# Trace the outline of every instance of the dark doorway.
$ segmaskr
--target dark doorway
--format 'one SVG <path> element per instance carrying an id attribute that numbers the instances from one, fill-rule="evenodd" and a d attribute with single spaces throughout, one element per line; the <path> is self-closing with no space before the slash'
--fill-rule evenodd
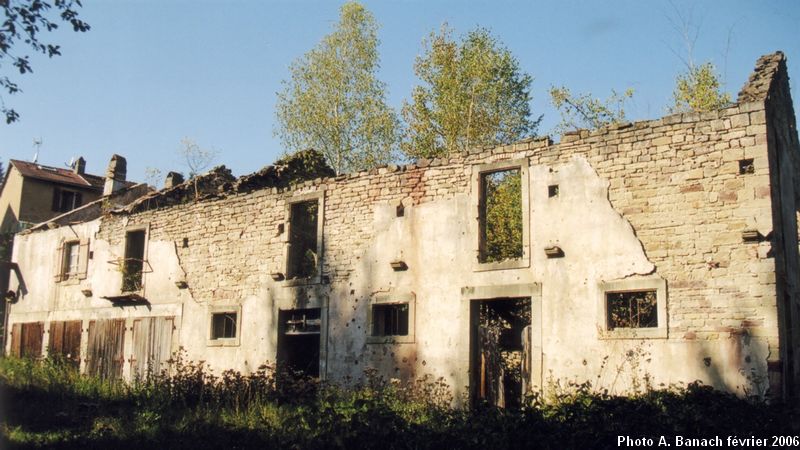
<path id="1" fill-rule="evenodd" d="M 279 311 L 278 365 L 282 368 L 301 375 L 319 378 L 320 338 L 321 321 L 319 307 L 312 309 L 302 309 Z"/>
<path id="2" fill-rule="evenodd" d="M 500 298 L 473 301 L 471 305 L 471 336 L 470 340 L 471 358 L 471 392 L 473 404 L 485 402 L 494 406 L 508 408 L 520 408 L 524 396 L 530 388 L 531 370 L 531 298 Z"/>

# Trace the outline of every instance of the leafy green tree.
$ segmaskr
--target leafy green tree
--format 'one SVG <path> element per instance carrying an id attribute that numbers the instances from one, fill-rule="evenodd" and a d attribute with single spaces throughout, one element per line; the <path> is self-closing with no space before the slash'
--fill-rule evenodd
<path id="1" fill-rule="evenodd" d="M 376 79 L 376 72 L 379 67 L 377 25 L 373 15 L 358 3 L 349 1 L 340 8 L 340 19 L 333 32 L 329 34 L 313 49 L 290 65 L 291 79 L 283 82 L 284 89 L 279 93 L 276 106 L 278 125 L 275 133 L 291 153 L 311 147 L 323 153 L 331 166 L 338 173 L 359 170 L 390 162 L 397 145 L 399 124 L 396 114 L 385 102 L 386 85 Z"/>
<path id="2" fill-rule="evenodd" d="M 21 74 L 32 72 L 29 55 L 14 54 L 15 46 L 18 42 L 27 45 L 36 52 L 52 57 L 61 54 L 59 45 L 41 42 L 38 35 L 42 31 L 52 31 L 58 28 L 58 19 L 62 21 L 70 24 L 75 32 L 84 32 L 89 30 L 90 26 L 85 22 L 79 19 L 77 10 L 82 6 L 80 0 L 0 0 L 0 10 L 2 10 L 2 23 L 0 23 L 0 67 L 9 62 L 13 69 Z M 5 91 L 9 96 L 21 91 L 19 86 L 8 77 L 0 73 L 0 91 Z M 19 114 L 11 108 L 7 107 L 0 95 L 0 112 L 4 115 L 7 125 L 19 119 Z M 59 19 L 53 17 L 54 13 Z"/>
<path id="3" fill-rule="evenodd" d="M 485 175 L 482 181 L 485 201 L 485 209 L 483 213 L 485 217 L 484 244 L 482 262 L 496 262 L 511 259 L 521 258 L 523 254 L 523 231 L 521 185 L 521 174 L 519 170 L 509 170 Z"/>
<path id="4" fill-rule="evenodd" d="M 552 86 L 549 92 L 552 104 L 558 109 L 561 116 L 561 121 L 555 128 L 555 132 L 560 134 L 564 132 L 583 128 L 588 129 L 596 129 L 606 125 L 623 122 L 626 120 L 624 108 L 624 103 L 633 96 L 633 89 L 628 89 L 622 93 L 612 90 L 612 95 L 605 100 L 596 99 L 589 94 L 583 94 L 573 95 L 568 88 L 563 86 L 558 88 Z"/>
<path id="5" fill-rule="evenodd" d="M 532 76 L 521 71 L 517 59 L 487 29 L 478 28 L 466 34 L 460 42 L 453 40 L 451 30 L 445 25 L 438 34 L 434 32 L 423 42 L 424 53 L 416 59 L 414 70 L 422 84 L 414 87 L 410 102 L 405 102 L 401 112 L 408 128 L 401 146 L 407 156 L 413 158 L 439 157 L 478 146 L 503 144 L 516 141 L 535 132 L 541 118 L 532 119 L 530 108 Z"/>
<path id="6" fill-rule="evenodd" d="M 709 62 L 698 65 L 689 62 L 687 71 L 677 76 L 675 89 L 673 93 L 673 104 L 669 109 L 671 113 L 690 112 L 703 112 L 721 108 L 731 103 L 730 94 L 722 92 L 720 78 L 713 64 Z"/>

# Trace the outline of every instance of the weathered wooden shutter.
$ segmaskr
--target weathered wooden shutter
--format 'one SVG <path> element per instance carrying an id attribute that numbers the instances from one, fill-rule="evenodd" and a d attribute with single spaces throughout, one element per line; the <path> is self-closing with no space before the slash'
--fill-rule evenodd
<path id="1" fill-rule="evenodd" d="M 105 379 L 120 378 L 122 374 L 122 367 L 124 360 L 123 350 L 124 346 L 125 319 L 105 319 L 90 322 L 87 352 L 87 373 L 92 376 L 97 376 Z"/>
<path id="2" fill-rule="evenodd" d="M 169 368 L 167 361 L 171 358 L 172 337 L 174 326 L 174 317 L 151 317 L 147 318 L 136 319 L 133 324 L 133 353 L 130 358 L 131 368 L 131 376 L 138 379 L 143 380 L 152 375 L 156 375 Z"/>
<path id="3" fill-rule="evenodd" d="M 78 274 L 79 279 L 87 279 L 89 252 L 89 238 L 86 239 L 81 239 L 79 251 Z"/>
<path id="4" fill-rule="evenodd" d="M 20 354 L 22 357 L 37 358 L 42 355 L 43 336 L 44 326 L 43 322 L 34 322 L 22 324 L 22 334 Z"/>
<path id="5" fill-rule="evenodd" d="M 56 282 L 61 282 L 63 278 L 64 254 L 64 242 L 60 241 L 57 249 L 55 253 L 54 270 L 54 278 Z"/>
<path id="6" fill-rule="evenodd" d="M 16 357 L 20 357 L 21 355 L 22 328 L 22 324 L 18 323 L 14 323 L 12 326 L 11 339 L 11 355 Z"/>
<path id="7" fill-rule="evenodd" d="M 50 328 L 48 346 L 48 354 L 53 356 L 58 355 L 75 367 L 79 367 L 80 360 L 81 322 L 81 320 L 74 321 L 55 321 L 50 323 Z"/>

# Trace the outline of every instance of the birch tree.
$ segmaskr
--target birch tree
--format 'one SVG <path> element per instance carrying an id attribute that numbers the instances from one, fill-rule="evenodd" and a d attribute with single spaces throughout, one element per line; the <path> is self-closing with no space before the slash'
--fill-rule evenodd
<path id="1" fill-rule="evenodd" d="M 533 78 L 521 70 L 515 57 L 487 29 L 478 28 L 466 34 L 460 43 L 452 39 L 452 32 L 446 25 L 437 33 L 432 33 L 423 43 L 423 54 L 417 58 L 414 69 L 421 83 L 413 89 L 410 102 L 405 102 L 402 112 L 407 128 L 401 148 L 409 158 L 437 157 L 479 146 L 511 143 L 534 133 L 540 120 L 531 118 L 530 103 L 530 88 Z"/>
<path id="2" fill-rule="evenodd" d="M 278 124 L 275 132 L 289 153 L 313 147 L 323 153 L 331 167 L 338 173 L 360 170 L 387 163 L 393 159 L 397 144 L 398 119 L 394 111 L 385 102 L 386 85 L 375 77 L 379 66 L 377 24 L 372 14 L 359 3 L 349 2 L 341 7 L 339 21 L 332 32 L 323 38 L 316 47 L 290 65 L 290 79 L 283 82 L 283 89 L 278 95 L 276 110 Z"/>

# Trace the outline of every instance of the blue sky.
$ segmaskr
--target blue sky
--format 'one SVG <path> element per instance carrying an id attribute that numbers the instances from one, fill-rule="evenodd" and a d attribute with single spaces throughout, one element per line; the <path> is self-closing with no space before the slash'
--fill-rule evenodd
<path id="1" fill-rule="evenodd" d="M 29 160 L 35 152 L 34 139 L 41 140 L 39 162 L 59 166 L 80 155 L 87 158 L 87 172 L 102 173 L 113 152 L 128 158 L 128 179 L 143 181 L 146 167 L 187 172 L 176 153 L 184 136 L 219 152 L 217 163 L 226 164 L 237 176 L 253 172 L 277 159 L 283 150 L 274 134 L 274 102 L 292 61 L 314 47 L 336 22 L 341 1 L 84 0 L 81 16 L 93 29 L 81 34 L 59 29 L 51 38 L 62 46 L 62 57 L 33 57 L 34 74 L 13 77 L 25 92 L 12 96 L 4 95 L 5 103 L 20 112 L 21 120 L 13 125 L 0 124 L 0 159 L 6 167 L 8 158 Z M 682 37 L 671 23 L 676 7 L 701 27 L 693 55 L 698 62 L 709 60 L 717 65 L 734 100 L 759 56 L 780 49 L 787 55 L 791 86 L 798 110 L 800 67 L 800 2 L 792 0 L 726 1 L 639 0 L 577 1 L 469 1 L 397 0 L 363 2 L 380 24 L 381 79 L 388 84 L 388 102 L 398 110 L 417 81 L 413 73 L 414 58 L 420 53 L 422 39 L 446 21 L 459 35 L 479 25 L 490 29 L 517 57 L 523 70 L 534 76 L 531 111 L 545 116 L 539 134 L 547 134 L 559 120 L 546 95 L 550 85 L 565 85 L 575 92 L 590 92 L 599 97 L 630 87 L 636 91 L 626 110 L 630 120 L 662 117 L 671 98 L 675 77 L 684 67 L 675 52 L 683 53 Z"/>

